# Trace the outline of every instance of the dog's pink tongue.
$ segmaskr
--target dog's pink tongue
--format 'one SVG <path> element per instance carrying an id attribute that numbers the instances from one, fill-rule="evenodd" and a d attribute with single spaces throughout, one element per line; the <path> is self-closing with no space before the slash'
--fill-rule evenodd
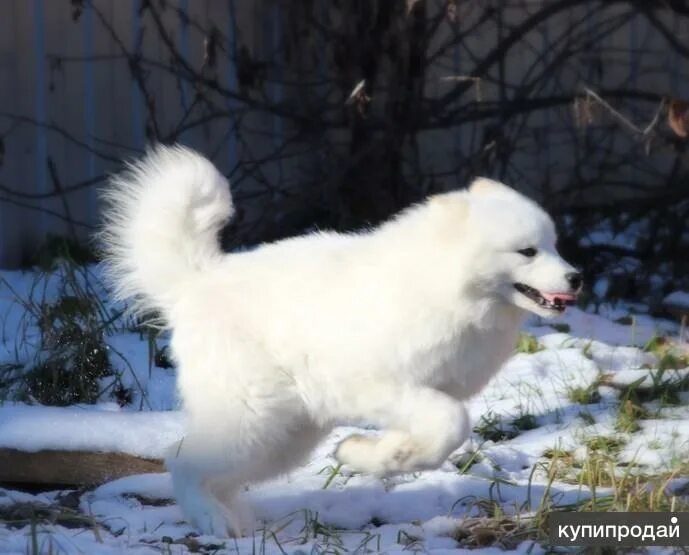
<path id="1" fill-rule="evenodd" d="M 541 294 L 548 302 L 555 303 L 556 299 L 560 299 L 563 303 L 566 302 L 573 302 L 576 300 L 576 296 L 572 294 L 566 293 L 548 293 L 542 292 Z"/>

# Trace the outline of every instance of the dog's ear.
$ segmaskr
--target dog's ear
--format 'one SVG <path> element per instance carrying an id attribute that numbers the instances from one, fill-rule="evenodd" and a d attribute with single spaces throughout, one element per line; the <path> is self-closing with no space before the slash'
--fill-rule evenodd
<path id="1" fill-rule="evenodd" d="M 432 196 L 428 199 L 428 205 L 433 215 L 432 221 L 440 237 L 445 236 L 452 238 L 460 236 L 460 232 L 468 217 L 469 213 L 469 200 L 465 191 L 457 191 L 453 192 L 437 194 Z"/>
<path id="2" fill-rule="evenodd" d="M 432 209 L 439 211 L 441 210 L 453 214 L 456 219 L 462 219 L 465 217 L 468 210 L 468 199 L 465 191 L 452 191 L 454 192 L 440 193 L 433 195 L 428 198 L 428 202 Z"/>
<path id="3" fill-rule="evenodd" d="M 469 192 L 472 194 L 481 194 L 504 195 L 514 195 L 515 191 L 506 185 L 498 181 L 483 177 L 478 177 L 469 185 Z"/>

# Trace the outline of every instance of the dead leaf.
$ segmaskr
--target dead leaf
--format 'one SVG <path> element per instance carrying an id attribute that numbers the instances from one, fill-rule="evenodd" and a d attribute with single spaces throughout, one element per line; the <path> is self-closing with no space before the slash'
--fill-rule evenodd
<path id="1" fill-rule="evenodd" d="M 586 128 L 594 123 L 594 111 L 591 99 L 588 97 L 576 97 L 573 104 L 573 110 L 575 126 L 579 128 Z"/>
<path id="2" fill-rule="evenodd" d="M 83 11 L 84 7 L 83 0 L 71 0 L 71 5 L 72 11 L 71 13 L 72 21 L 77 21 L 80 17 Z"/>
<path id="3" fill-rule="evenodd" d="M 451 23 L 456 23 L 457 19 L 457 9 L 456 0 L 448 0 L 446 7 L 446 15 L 448 19 Z"/>
<path id="4" fill-rule="evenodd" d="M 668 123 L 670 127 L 677 136 L 683 138 L 687 138 L 689 135 L 689 103 L 674 98 L 670 100 L 668 112 Z"/>
<path id="5" fill-rule="evenodd" d="M 406 8 L 407 14 L 408 15 L 414 10 L 416 5 L 421 0 L 407 0 L 406 4 Z"/>
<path id="6" fill-rule="evenodd" d="M 361 80 L 354 88 L 345 102 L 345 105 L 353 105 L 356 109 L 360 116 L 365 117 L 366 108 L 371 101 L 371 97 L 366 94 L 365 88 L 366 82 L 365 80 Z"/>
<path id="7" fill-rule="evenodd" d="M 349 96 L 345 102 L 346 105 L 353 104 L 356 100 L 359 97 L 363 94 L 365 94 L 364 89 L 366 84 L 365 79 L 357 83 L 351 92 Z"/>
<path id="8" fill-rule="evenodd" d="M 217 54 L 219 33 L 216 27 L 212 27 L 211 31 L 204 39 L 204 58 L 203 63 L 205 67 L 215 68 L 217 59 Z"/>

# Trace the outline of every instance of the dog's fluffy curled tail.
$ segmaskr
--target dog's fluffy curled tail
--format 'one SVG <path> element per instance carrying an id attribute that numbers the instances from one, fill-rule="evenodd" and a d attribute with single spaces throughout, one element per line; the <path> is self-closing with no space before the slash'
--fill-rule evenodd
<path id="1" fill-rule="evenodd" d="M 207 159 L 187 148 L 158 146 L 139 161 L 129 165 L 126 171 L 112 179 L 108 188 L 103 195 L 106 205 L 104 216 L 105 225 L 100 237 L 106 258 L 106 277 L 117 300 L 134 300 L 133 309 L 138 312 L 156 311 L 167 317 L 189 283 L 200 273 L 217 262 L 222 255 L 218 239 L 218 232 L 234 213 L 228 182 Z"/>

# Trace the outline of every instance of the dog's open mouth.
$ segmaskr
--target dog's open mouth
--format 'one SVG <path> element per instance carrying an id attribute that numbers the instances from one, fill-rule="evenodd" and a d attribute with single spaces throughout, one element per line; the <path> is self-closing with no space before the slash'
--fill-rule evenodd
<path id="1" fill-rule="evenodd" d="M 514 283 L 514 288 L 541 307 L 558 312 L 563 312 L 567 306 L 573 305 L 576 300 L 576 294 L 558 292 L 556 293 L 545 293 L 541 292 L 536 289 L 521 283 Z"/>

